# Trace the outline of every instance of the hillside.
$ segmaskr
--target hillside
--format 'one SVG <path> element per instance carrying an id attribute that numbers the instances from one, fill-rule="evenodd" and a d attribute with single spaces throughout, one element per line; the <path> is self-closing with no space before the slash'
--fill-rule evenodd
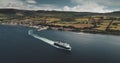
<path id="1" fill-rule="evenodd" d="M 32 15 L 33 16 L 43 16 L 56 17 L 77 17 L 90 16 L 100 15 L 103 16 L 120 16 L 120 11 L 113 12 L 109 13 L 98 13 L 84 12 L 72 12 L 58 11 L 48 11 L 40 10 L 36 11 L 30 10 L 25 10 L 11 9 L 0 9 L 0 14 L 11 15 L 17 15 L 18 13 L 24 16 L 28 16 Z"/>
<path id="2" fill-rule="evenodd" d="M 51 11 L 37 10 L 39 11 L 27 10 L 11 9 L 0 9 L 0 24 L 6 24 L 17 25 L 32 26 L 36 26 L 41 25 L 46 26 L 50 26 L 52 30 L 53 29 L 65 30 L 78 31 L 86 32 L 97 33 L 109 33 L 116 34 L 116 32 L 118 32 L 117 34 L 120 34 L 120 11 L 117 11 L 109 13 L 99 13 L 83 12 L 74 12 L 58 11 Z"/>

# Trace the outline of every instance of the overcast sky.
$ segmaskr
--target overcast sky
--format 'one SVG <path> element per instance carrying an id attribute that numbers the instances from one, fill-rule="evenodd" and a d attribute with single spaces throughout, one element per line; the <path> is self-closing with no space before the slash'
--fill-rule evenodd
<path id="1" fill-rule="evenodd" d="M 12 8 L 19 9 L 34 10 L 50 10 L 65 11 L 69 11 L 84 12 L 97 12 L 101 13 L 108 12 L 116 11 L 120 11 L 120 0 L 0 0 L 0 8 Z"/>

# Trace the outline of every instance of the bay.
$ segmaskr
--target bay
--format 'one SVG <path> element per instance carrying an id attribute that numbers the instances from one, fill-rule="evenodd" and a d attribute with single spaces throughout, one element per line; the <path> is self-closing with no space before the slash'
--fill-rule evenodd
<path id="1" fill-rule="evenodd" d="M 72 48 L 72 51 L 70 52 L 63 50 L 58 49 L 44 42 L 29 35 L 28 34 L 28 30 L 32 29 L 32 28 L 17 26 L 6 26 L 0 25 L 0 63 L 120 63 L 120 36 L 106 35 L 95 34 L 81 33 L 72 32 L 66 31 L 48 30 L 38 31 L 34 30 L 34 33 L 40 36 L 48 39 L 54 41 L 59 41 L 66 42 L 70 44 Z"/>

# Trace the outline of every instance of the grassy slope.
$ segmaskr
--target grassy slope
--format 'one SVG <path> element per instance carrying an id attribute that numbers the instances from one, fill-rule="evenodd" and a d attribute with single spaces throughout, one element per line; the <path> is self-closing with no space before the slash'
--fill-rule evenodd
<path id="1" fill-rule="evenodd" d="M 46 20 L 48 24 L 50 24 L 62 26 L 73 26 L 77 28 L 90 27 L 94 26 L 91 24 L 89 24 L 89 17 L 92 16 L 103 16 L 112 17 L 110 16 L 115 17 L 120 17 L 120 11 L 118 11 L 110 13 L 98 13 L 82 12 L 71 12 L 55 11 L 45 11 L 41 10 L 37 11 L 24 10 L 10 9 L 0 9 L 0 19 L 2 18 L 6 19 L 4 18 L 9 19 L 22 19 L 20 20 L 30 19 L 34 21 L 37 20 L 35 21 L 39 20 L 38 21 L 42 20 Z M 108 20 L 103 20 L 103 21 L 100 25 L 96 25 L 99 27 L 94 28 L 100 30 L 105 30 L 110 21 Z M 116 25 L 112 25 L 111 24 L 110 29 L 115 30 L 120 30 L 120 25 L 118 24 L 119 25 L 114 26 Z M 67 19 L 65 18 L 69 19 L 73 18 L 75 20 L 61 20 L 63 19 Z M 112 23 L 117 22 L 120 22 L 119 20 L 116 21 L 116 20 Z"/>

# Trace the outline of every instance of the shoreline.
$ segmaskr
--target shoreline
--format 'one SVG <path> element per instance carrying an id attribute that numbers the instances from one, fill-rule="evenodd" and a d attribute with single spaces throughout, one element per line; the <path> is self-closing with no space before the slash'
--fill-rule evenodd
<path id="1" fill-rule="evenodd" d="M 37 26 L 38 25 L 30 26 L 23 25 L 19 25 L 5 24 L 0 24 L 1 25 L 5 25 L 16 26 L 20 26 L 32 28 L 39 30 L 38 31 L 42 28 L 44 28 L 50 30 L 55 30 L 64 31 L 77 32 L 87 33 L 94 34 L 98 34 L 111 35 L 120 36 L 120 31 L 103 31 L 99 30 L 87 29 L 76 29 L 74 28 L 70 29 L 72 28 L 67 28 L 55 27 L 46 25 L 46 26 L 41 25 Z"/>
<path id="2" fill-rule="evenodd" d="M 104 31 L 91 29 L 74 29 L 76 28 L 72 29 L 69 29 L 65 30 L 67 29 L 62 29 L 58 27 L 50 27 L 51 30 L 55 30 L 64 31 L 76 32 L 80 32 L 93 34 L 100 34 L 109 35 L 113 35 L 120 36 L 120 31 L 111 31 L 113 30 L 108 31 Z"/>
<path id="3" fill-rule="evenodd" d="M 74 32 L 77 33 L 80 32 L 80 33 L 89 33 L 89 34 L 114 35 L 114 36 L 120 36 L 120 33 L 119 34 L 115 32 L 106 32 L 106 31 L 100 31 L 100 32 L 99 31 L 71 31 L 71 30 L 69 32 Z M 66 30 L 59 30 L 59 31 L 66 31 Z M 55 30 L 55 29 L 51 29 L 51 30 Z M 68 30 L 67 30 L 68 31 Z"/>

